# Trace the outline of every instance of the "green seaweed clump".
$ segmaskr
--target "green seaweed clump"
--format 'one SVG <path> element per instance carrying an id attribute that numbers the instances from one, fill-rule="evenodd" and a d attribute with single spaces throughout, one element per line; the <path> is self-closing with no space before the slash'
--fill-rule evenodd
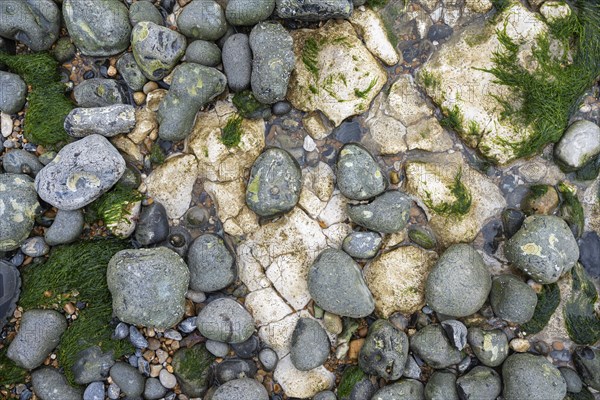
<path id="1" fill-rule="evenodd" d="M 153 143 L 151 147 L 150 156 L 150 160 L 152 164 L 157 165 L 163 164 L 166 158 L 164 153 L 160 146 L 156 143 Z"/>
<path id="2" fill-rule="evenodd" d="M 510 0 L 491 0 L 491 2 L 494 8 L 496 9 L 497 13 L 500 13 L 506 9 L 510 6 L 511 2 Z"/>
<path id="3" fill-rule="evenodd" d="M 376 9 L 385 7 L 388 2 L 388 0 L 367 0 L 365 4 L 367 6 L 371 8 Z"/>
<path id="4" fill-rule="evenodd" d="M 378 81 L 378 78 L 375 78 L 370 81 L 369 85 L 366 89 L 362 90 L 357 89 L 356 87 L 354 91 L 356 97 L 363 99 L 365 99 L 370 91 L 374 88 Z"/>
<path id="5" fill-rule="evenodd" d="M 342 400 L 350 398 L 352 391 L 356 384 L 366 377 L 365 373 L 357 366 L 350 366 L 345 370 L 343 374 L 337 390 L 338 397 Z"/>
<path id="6" fill-rule="evenodd" d="M 462 132 L 462 129 L 464 118 L 460 110 L 457 105 L 453 105 L 455 106 L 451 109 L 444 108 L 442 111 L 444 115 L 440 122 L 443 127 L 454 131 L 460 133 Z"/>
<path id="7" fill-rule="evenodd" d="M 42 53 L 19 55 L 9 55 L 0 51 L 0 64 L 4 64 L 13 72 L 21 76 L 30 88 L 28 99 L 28 108 L 25 113 L 24 126 L 24 136 L 29 141 L 43 146 L 54 147 L 59 147 L 59 144 L 68 142 L 69 138 L 64 129 L 64 121 L 69 112 L 75 107 L 65 95 L 65 86 L 61 81 L 58 71 L 58 64 L 50 54 Z"/>
<path id="8" fill-rule="evenodd" d="M 232 100 L 233 103 L 237 109 L 239 114 L 244 118 L 253 119 L 261 119 L 269 110 L 269 106 L 263 104 L 258 101 L 250 90 L 246 90 L 235 94 Z"/>
<path id="9" fill-rule="evenodd" d="M 193 391 L 200 392 L 206 390 L 210 382 L 211 367 L 215 358 L 206 348 L 204 344 L 197 344 L 192 347 L 179 349 L 173 356 L 172 365 L 176 376 L 180 378 L 182 382 L 186 382 L 182 389 L 187 392 L 186 388 L 193 385 Z"/>
<path id="10" fill-rule="evenodd" d="M 302 54 L 301 58 L 307 70 L 317 79 L 318 79 L 319 70 L 318 65 L 318 57 L 320 49 L 324 42 L 324 40 L 318 41 L 314 38 L 310 37 L 305 41 L 304 46 L 302 50 Z"/>
<path id="11" fill-rule="evenodd" d="M 600 340 L 600 320 L 596 314 L 594 307 L 598 298 L 598 294 L 595 285 L 587 275 L 582 265 L 578 263 L 571 269 L 572 281 L 572 291 L 570 299 L 566 303 L 564 309 L 565 322 L 569 336 L 574 342 L 583 345 L 591 345 Z"/>
<path id="12" fill-rule="evenodd" d="M 102 220 L 106 226 L 114 226 L 120 222 L 126 221 L 129 214 L 128 207 L 131 204 L 142 200 L 145 197 L 138 191 L 118 182 L 114 188 L 104 194 L 98 199 L 89 205 L 86 210 L 85 220 L 89 223 L 99 220 Z"/>
<path id="13" fill-rule="evenodd" d="M 426 193 L 428 198 L 425 202 L 427 206 L 438 214 L 446 216 L 463 216 L 469 212 L 472 202 L 472 198 L 470 193 L 461 180 L 462 175 L 462 171 L 459 171 L 456 175 L 452 186 L 450 189 L 451 194 L 455 197 L 455 201 L 451 202 L 444 202 L 438 205 L 434 205 L 432 201 L 429 193 Z"/>
<path id="14" fill-rule="evenodd" d="M 84 302 L 87 306 L 79 311 L 78 318 L 72 322 L 61 338 L 57 353 L 60 366 L 64 368 L 67 379 L 73 384 L 74 380 L 72 369 L 78 353 L 92 346 L 98 346 L 105 352 L 111 352 L 116 359 L 135 350 L 128 341 L 111 340 L 112 329 L 110 325 L 112 317 L 112 298 L 106 282 L 106 271 L 108 263 L 114 254 L 128 247 L 126 242 L 113 239 L 101 239 L 56 247 L 43 264 L 32 264 L 23 271 L 23 284 L 21 297 L 19 303 L 25 310 L 41 308 L 50 308 L 60 310 L 66 302 Z"/>
<path id="15" fill-rule="evenodd" d="M 571 113 L 577 108 L 579 99 L 593 84 L 600 73 L 600 4 L 595 0 L 579 0 L 576 4 L 577 16 L 573 11 L 572 16 L 549 24 L 550 34 L 540 35 L 533 49 L 533 57 L 538 67 L 532 72 L 523 67 L 519 60 L 520 44 L 509 37 L 505 28 L 496 33 L 503 49 L 494 53 L 492 68 L 483 70 L 495 75 L 495 82 L 508 88 L 510 93 L 507 97 L 497 95 L 496 99 L 502 108 L 502 118 L 509 119 L 517 127 L 528 127 L 534 132 L 529 140 L 505 143 L 512 148 L 517 158 L 529 156 L 535 153 L 546 144 L 559 141 L 567 127 Z M 561 57 L 553 56 L 551 36 L 560 40 L 567 49 Z M 519 106 L 515 107 L 514 98 L 518 99 Z M 505 1 L 496 0 L 497 4 Z"/>
<path id="16" fill-rule="evenodd" d="M 24 369 L 19 367 L 10 359 L 6 355 L 8 347 L 6 347 L 0 350 L 0 387 L 5 386 L 11 385 L 24 382 L 28 372 Z"/>
<path id="17" fill-rule="evenodd" d="M 227 122 L 221 133 L 221 141 L 226 147 L 230 148 L 238 146 L 240 142 L 243 131 L 241 126 L 243 121 L 242 116 L 236 115 L 230 118 Z"/>
<path id="18" fill-rule="evenodd" d="M 558 284 L 552 283 L 553 284 L 544 285 L 541 291 L 537 295 L 538 300 L 534 312 L 532 319 L 526 323 L 521 325 L 520 329 L 530 335 L 535 334 L 543 330 L 548 323 L 551 317 L 554 313 L 560 302 L 560 290 Z"/>
<path id="19" fill-rule="evenodd" d="M 576 193 L 576 188 L 565 182 L 560 182 L 558 185 L 558 190 L 562 198 L 562 203 L 560 207 L 560 212 L 562 217 L 568 224 L 576 238 L 578 238 L 582 235 L 584 228 L 584 211 Z"/>

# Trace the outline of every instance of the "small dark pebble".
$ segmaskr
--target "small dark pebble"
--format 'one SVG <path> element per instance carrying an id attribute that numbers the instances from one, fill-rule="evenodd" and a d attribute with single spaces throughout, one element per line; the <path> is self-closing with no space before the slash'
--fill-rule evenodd
<path id="1" fill-rule="evenodd" d="M 236 354 L 241 358 L 247 359 L 251 358 L 256 355 L 259 347 L 259 341 L 256 336 L 252 336 L 244 342 L 237 344 L 230 344 Z"/>
<path id="2" fill-rule="evenodd" d="M 431 26 L 428 32 L 427 38 L 431 41 L 441 41 L 451 36 L 453 32 L 453 28 L 445 24 L 436 24 Z"/>
<path id="3" fill-rule="evenodd" d="M 148 342 L 145 338 L 139 331 L 136 327 L 132 325 L 132 326 L 129 327 L 129 335 L 130 341 L 134 346 L 135 347 L 139 349 L 143 349 L 148 347 Z"/>
<path id="4" fill-rule="evenodd" d="M 593 278 L 600 278 L 600 237 L 596 232 L 592 231 L 583 234 L 579 241 L 580 256 L 579 260 L 588 274 Z"/>
<path id="5" fill-rule="evenodd" d="M 89 70 L 84 73 L 83 78 L 86 80 L 91 79 L 95 77 L 95 73 L 91 70 Z"/>
<path id="6" fill-rule="evenodd" d="M 362 135 L 360 124 L 355 121 L 350 122 L 343 122 L 339 127 L 334 130 L 334 138 L 342 143 L 358 142 L 361 139 Z"/>

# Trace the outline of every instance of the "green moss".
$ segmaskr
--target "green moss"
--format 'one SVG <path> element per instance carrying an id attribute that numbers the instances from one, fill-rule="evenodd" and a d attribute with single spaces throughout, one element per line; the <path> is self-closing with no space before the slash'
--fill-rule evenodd
<path id="1" fill-rule="evenodd" d="M 226 147 L 230 148 L 238 146 L 241 140 L 241 137 L 243 132 L 241 127 L 243 119 L 238 115 L 233 115 L 228 121 L 225 126 L 222 130 L 221 135 L 221 141 Z"/>
<path id="2" fill-rule="evenodd" d="M 381 8 L 385 7 L 388 2 L 388 0 L 367 0 L 365 4 L 368 7 L 375 9 Z"/>
<path id="3" fill-rule="evenodd" d="M 418 75 L 419 79 L 422 83 L 427 89 L 438 89 L 441 85 L 441 80 L 439 75 L 429 71 L 423 68 Z"/>
<path id="4" fill-rule="evenodd" d="M 319 70 L 318 65 L 318 58 L 319 52 L 323 43 L 323 40 L 319 41 L 316 39 L 311 37 L 306 40 L 303 48 L 301 57 L 304 64 L 307 70 L 317 79 L 318 79 Z"/>
<path id="5" fill-rule="evenodd" d="M 355 88 L 354 92 L 356 97 L 363 99 L 365 99 L 370 91 L 374 88 L 378 81 L 378 78 L 373 78 L 370 82 L 367 88 L 363 90 L 359 90 L 358 88 Z"/>
<path id="6" fill-rule="evenodd" d="M 525 332 L 529 335 L 535 334 L 543 330 L 548 323 L 551 317 L 560 303 L 560 290 L 557 283 L 548 284 L 543 286 L 541 292 L 536 295 L 538 299 L 532 319 L 521 326 L 521 331 Z"/>
<path id="7" fill-rule="evenodd" d="M 539 67 L 534 71 L 528 71 L 520 64 L 518 53 L 521 44 L 511 39 L 506 32 L 506 27 L 496 33 L 503 49 L 495 53 L 492 60 L 495 67 L 485 70 L 494 75 L 496 83 L 506 86 L 510 93 L 507 97 L 495 96 L 503 110 L 502 117 L 511 121 L 516 129 L 530 128 L 533 132 L 532 136 L 526 141 L 503 143 L 512 149 L 516 157 L 525 157 L 536 153 L 545 145 L 559 140 L 567 127 L 570 115 L 576 108 L 580 98 L 600 74 L 600 37 L 597 33 L 600 28 L 600 4 L 593 0 L 581 0 L 577 2 L 577 15 L 550 24 L 550 32 L 565 44 L 569 50 L 560 58 L 553 57 L 549 35 L 542 35 L 538 38 L 533 50 L 533 57 Z M 515 108 L 513 98 L 517 97 L 519 106 Z M 572 53 L 572 63 L 569 58 Z"/>
<path id="8" fill-rule="evenodd" d="M 244 118 L 257 119 L 262 118 L 262 111 L 269 108 L 269 107 L 263 104 L 258 101 L 250 90 L 246 90 L 235 94 L 232 100 L 233 103 L 237 109 L 239 114 Z"/>
<path id="9" fill-rule="evenodd" d="M 31 89 L 28 96 L 28 107 L 26 111 L 23 128 L 25 137 L 29 142 L 49 147 L 56 147 L 71 140 L 64 130 L 64 121 L 67 115 L 74 107 L 70 100 L 65 95 L 65 85 L 60 82 L 60 76 L 58 72 L 58 64 L 49 53 L 41 53 L 22 55 L 10 55 L 0 52 L 0 63 L 4 64 L 13 72 L 21 76 Z"/>
<path id="10" fill-rule="evenodd" d="M 27 375 L 27 371 L 24 369 L 19 367 L 11 360 L 6 356 L 7 347 L 0 350 L 0 387 L 14 384 L 23 383 Z"/>
<path id="11" fill-rule="evenodd" d="M 494 7 L 497 11 L 499 13 L 500 13 L 505 10 L 510 6 L 511 2 L 510 0 L 491 0 L 491 2 Z"/>
<path id="12" fill-rule="evenodd" d="M 446 216 L 462 216 L 468 213 L 471 207 L 472 201 L 471 195 L 461 180 L 462 171 L 459 171 L 455 177 L 452 185 L 450 189 L 451 194 L 455 197 L 455 201 L 450 203 L 446 202 L 437 205 L 433 204 L 430 193 L 426 193 L 427 199 L 424 200 L 426 205 L 431 209 L 438 214 Z"/>
<path id="13" fill-rule="evenodd" d="M 198 344 L 190 348 L 182 348 L 175 353 L 172 364 L 176 375 L 182 377 L 184 381 L 188 382 L 198 389 L 199 389 L 208 385 L 211 368 L 215 358 L 206 348 L 204 344 Z"/>
<path id="14" fill-rule="evenodd" d="M 98 220 L 102 220 L 106 226 L 113 226 L 122 221 L 126 221 L 129 214 L 128 207 L 131 203 L 139 202 L 145 197 L 138 191 L 128 187 L 118 182 L 114 188 L 104 194 L 98 199 L 89 205 L 86 210 L 86 220 L 90 223 Z"/>
<path id="15" fill-rule="evenodd" d="M 470 120 L 469 121 L 467 125 L 467 134 L 470 136 L 477 136 L 477 137 L 481 136 L 481 129 L 479 125 L 476 121 Z"/>
<path id="16" fill-rule="evenodd" d="M 570 338 L 576 343 L 583 345 L 592 345 L 600 340 L 600 320 L 595 312 L 594 306 L 598 298 L 598 294 L 594 284 L 585 271 L 582 265 L 578 263 L 571 269 L 572 281 L 572 292 L 570 298 L 566 303 L 564 309 L 565 324 Z"/>
<path id="17" fill-rule="evenodd" d="M 355 385 L 366 377 L 365 373 L 357 366 L 351 366 L 345 369 L 340 382 L 338 386 L 337 391 L 338 397 L 342 400 L 349 399 L 353 389 Z"/>
<path id="18" fill-rule="evenodd" d="M 86 307 L 80 311 L 78 318 L 72 322 L 61 338 L 58 350 L 58 363 L 64 368 L 67 379 L 73 383 L 72 367 L 79 352 L 95 345 L 99 346 L 104 352 L 113 352 L 114 357 L 118 358 L 135 350 L 128 341 L 111 340 L 112 329 L 109 324 L 112 318 L 112 299 L 106 283 L 106 269 L 109 261 L 115 253 L 128 247 L 126 242 L 110 239 L 81 242 L 70 245 L 55 247 L 47 261 L 42 264 L 34 264 L 27 267 L 22 273 L 23 281 L 22 293 L 19 303 L 25 310 L 40 308 L 50 308 L 60 310 L 65 303 L 78 301 L 86 303 Z"/>
<path id="19" fill-rule="evenodd" d="M 576 238 L 579 238 L 583 232 L 584 228 L 584 211 L 576 193 L 576 188 L 565 182 L 560 182 L 557 187 L 562 199 L 560 210 L 561 217 L 567 222 L 573 233 Z"/>
<path id="20" fill-rule="evenodd" d="M 426 249 L 430 250 L 436 248 L 436 240 L 434 236 L 427 230 L 421 227 L 415 226 L 409 227 L 408 235 L 410 240 L 416 244 Z"/>
<path id="21" fill-rule="evenodd" d="M 459 105 L 454 105 L 452 109 L 444 108 L 442 111 L 444 115 L 440 122 L 441 125 L 446 128 L 454 131 L 459 133 L 463 133 L 463 126 L 464 118 L 458 106 Z"/>
<path id="22" fill-rule="evenodd" d="M 161 148 L 157 143 L 153 143 L 151 147 L 150 156 L 150 160 L 152 164 L 157 165 L 164 163 L 166 157 Z"/>

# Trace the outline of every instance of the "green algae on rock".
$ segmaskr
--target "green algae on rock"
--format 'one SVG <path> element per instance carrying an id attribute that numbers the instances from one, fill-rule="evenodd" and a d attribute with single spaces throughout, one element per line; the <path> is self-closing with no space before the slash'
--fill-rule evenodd
<path id="1" fill-rule="evenodd" d="M 223 129 L 222 128 L 221 140 L 224 145 L 229 148 L 239 145 L 241 140 L 241 136 L 243 132 L 241 126 L 243 121 L 242 117 L 238 115 L 233 115 L 228 121 Z"/>
<path id="2" fill-rule="evenodd" d="M 595 311 L 595 304 L 598 298 L 598 294 L 595 286 L 582 266 L 578 262 L 572 270 L 572 291 L 570 299 L 567 300 L 564 310 L 565 323 L 570 337 L 573 341 L 579 344 L 587 344 L 591 345 L 600 340 L 600 320 Z"/>
<path id="3" fill-rule="evenodd" d="M 104 194 L 88 206 L 86 210 L 86 220 L 89 222 L 94 222 L 100 219 L 104 222 L 105 226 L 114 226 L 122 222 L 129 222 L 127 217 L 130 215 L 129 206 L 134 203 L 141 201 L 144 197 L 139 191 L 130 188 L 121 183 L 117 183 L 114 188 Z"/>
<path id="4" fill-rule="evenodd" d="M 343 374 L 340 382 L 337 388 L 337 394 L 340 399 L 348 399 L 350 396 L 355 385 L 366 377 L 368 377 L 361 369 L 359 366 L 350 366 L 345 370 Z"/>
<path id="5" fill-rule="evenodd" d="M 213 355 L 209 353 L 204 344 L 198 344 L 192 347 L 180 349 L 174 354 L 172 364 L 174 373 L 177 377 L 181 385 L 183 392 L 188 395 L 194 397 L 202 396 L 209 386 L 209 382 L 210 368 L 215 359 Z"/>
<path id="6" fill-rule="evenodd" d="M 584 230 L 584 210 L 577 196 L 576 187 L 566 182 L 560 182 L 558 185 L 558 190 L 562 198 L 562 203 L 559 210 L 562 218 L 565 220 L 571 229 L 575 238 L 579 238 Z"/>
<path id="7" fill-rule="evenodd" d="M 558 284 L 552 283 L 553 284 L 543 285 L 541 290 L 537 295 L 538 300 L 531 320 L 521 326 L 521 331 L 522 331 L 529 335 L 535 334 L 543 330 L 550 320 L 560 302 L 560 290 Z"/>

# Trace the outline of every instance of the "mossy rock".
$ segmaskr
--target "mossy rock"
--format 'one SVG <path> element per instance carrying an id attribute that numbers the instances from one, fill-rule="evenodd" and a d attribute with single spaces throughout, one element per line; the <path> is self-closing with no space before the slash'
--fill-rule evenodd
<path id="1" fill-rule="evenodd" d="M 210 385 L 210 380 L 211 366 L 215 358 L 206 348 L 204 344 L 198 344 L 190 348 L 184 348 L 180 349 L 174 354 L 172 364 L 174 372 L 181 386 L 182 391 L 189 396 L 194 397 L 199 397 L 203 395 Z"/>

